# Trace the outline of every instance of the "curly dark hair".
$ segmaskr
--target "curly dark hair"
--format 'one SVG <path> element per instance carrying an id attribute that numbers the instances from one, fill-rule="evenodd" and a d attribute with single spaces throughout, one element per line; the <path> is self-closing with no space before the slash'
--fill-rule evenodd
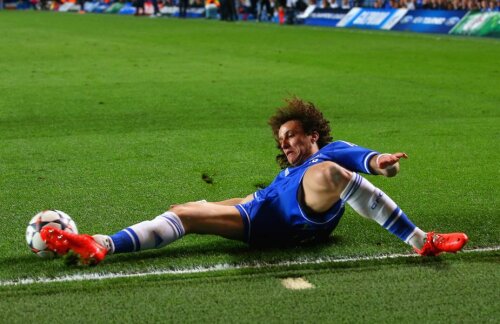
<path id="1" fill-rule="evenodd" d="M 281 125 L 291 120 L 297 120 L 302 124 L 305 134 L 310 135 L 315 131 L 319 134 L 319 138 L 317 142 L 319 148 L 321 148 L 332 141 L 332 137 L 330 134 L 330 130 L 329 121 L 325 119 L 321 111 L 318 110 L 313 103 L 304 101 L 297 97 L 293 97 L 291 98 L 285 99 L 286 105 L 278 109 L 274 115 L 270 117 L 268 124 L 271 126 L 276 145 L 280 152 L 276 157 L 277 164 L 278 163 L 282 169 L 290 166 L 285 154 L 281 150 L 278 137 L 278 133 Z"/>

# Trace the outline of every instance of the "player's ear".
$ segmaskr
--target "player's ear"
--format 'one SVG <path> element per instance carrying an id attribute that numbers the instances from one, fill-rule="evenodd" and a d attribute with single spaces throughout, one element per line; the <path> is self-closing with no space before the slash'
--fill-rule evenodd
<path id="1" fill-rule="evenodd" d="M 317 142 L 319 139 L 319 133 L 317 131 L 313 131 L 311 135 L 311 140 L 313 144 Z"/>

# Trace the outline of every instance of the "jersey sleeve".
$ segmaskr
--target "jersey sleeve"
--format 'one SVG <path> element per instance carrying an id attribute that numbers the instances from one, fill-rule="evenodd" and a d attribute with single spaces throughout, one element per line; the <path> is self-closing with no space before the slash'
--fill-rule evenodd
<path id="1" fill-rule="evenodd" d="M 375 155 L 380 153 L 345 141 L 336 141 L 327 145 L 321 149 L 321 153 L 327 156 L 329 160 L 334 162 L 351 171 L 360 172 L 368 174 L 373 174 L 369 166 L 370 159 Z"/>

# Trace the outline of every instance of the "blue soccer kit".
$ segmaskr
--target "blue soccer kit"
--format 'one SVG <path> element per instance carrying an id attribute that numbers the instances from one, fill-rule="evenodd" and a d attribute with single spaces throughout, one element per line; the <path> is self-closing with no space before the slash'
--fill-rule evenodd
<path id="1" fill-rule="evenodd" d="M 245 231 L 245 241 L 252 245 L 286 245 L 327 239 L 337 225 L 344 211 L 344 201 L 340 200 L 324 213 L 314 215 L 306 211 L 299 201 L 299 196 L 303 177 L 308 168 L 318 163 L 326 161 L 332 161 L 351 171 L 370 174 L 369 161 L 378 152 L 343 141 L 336 141 L 326 145 L 300 165 L 283 169 L 269 186 L 254 193 L 252 201 L 236 206 L 243 220 Z"/>

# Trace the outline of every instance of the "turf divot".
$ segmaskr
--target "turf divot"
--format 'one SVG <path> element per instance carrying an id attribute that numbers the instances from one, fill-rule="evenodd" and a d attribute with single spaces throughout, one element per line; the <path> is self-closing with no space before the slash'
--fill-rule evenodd
<path id="1" fill-rule="evenodd" d="M 288 278 L 282 279 L 281 283 L 286 289 L 293 290 L 298 290 L 311 289 L 315 287 L 310 282 L 303 278 L 299 277 L 300 278 Z"/>

